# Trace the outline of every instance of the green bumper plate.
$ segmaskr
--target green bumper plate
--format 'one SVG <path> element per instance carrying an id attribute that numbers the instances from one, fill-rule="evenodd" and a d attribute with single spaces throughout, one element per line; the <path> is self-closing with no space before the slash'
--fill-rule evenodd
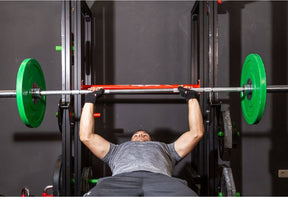
<path id="1" fill-rule="evenodd" d="M 45 114 L 46 106 L 46 96 L 42 96 L 41 98 L 33 99 L 33 98 L 30 92 L 32 88 L 38 87 L 42 90 L 46 90 L 45 79 L 41 68 L 38 62 L 34 59 L 28 58 L 22 62 L 18 71 L 16 85 L 16 96 L 19 113 L 21 118 L 23 122 L 26 126 L 35 128 L 39 126 L 42 122 Z"/>
<path id="2" fill-rule="evenodd" d="M 253 90 L 252 91 L 252 95 L 248 95 L 242 92 L 241 95 L 241 102 L 242 110 L 244 117 L 248 124 L 254 124 L 258 123 L 261 119 L 263 115 L 265 107 L 266 101 L 266 87 L 267 89 L 266 80 L 266 75 L 264 65 L 262 60 L 260 56 L 256 54 L 251 54 L 246 57 L 242 70 L 241 79 L 241 86 L 246 85 L 244 86 L 248 86 L 251 81 Z"/>

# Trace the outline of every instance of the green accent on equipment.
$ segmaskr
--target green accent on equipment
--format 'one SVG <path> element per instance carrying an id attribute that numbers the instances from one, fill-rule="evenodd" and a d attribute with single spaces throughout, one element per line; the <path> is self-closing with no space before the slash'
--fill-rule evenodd
<path id="1" fill-rule="evenodd" d="M 97 184 L 98 183 L 98 179 L 88 179 L 87 181 L 88 183 Z"/>
<path id="2" fill-rule="evenodd" d="M 62 50 L 62 46 L 56 46 L 55 49 L 57 51 L 61 51 Z"/>
<path id="3" fill-rule="evenodd" d="M 241 92 L 241 101 L 242 109 L 244 117 L 248 124 L 254 124 L 258 123 L 261 119 L 263 115 L 265 107 L 266 101 L 266 92 L 267 87 L 266 80 L 266 75 L 264 66 L 263 62 L 261 58 L 258 54 L 251 54 L 246 57 L 242 70 L 241 79 L 241 87 L 245 86 L 247 87 L 252 86 L 253 90 L 249 93 L 245 92 Z"/>
<path id="4" fill-rule="evenodd" d="M 62 51 L 62 46 L 56 46 L 55 49 L 57 51 Z M 75 49 L 74 45 L 73 47 L 72 45 L 72 51 L 76 50 Z"/>
<path id="5" fill-rule="evenodd" d="M 23 122 L 26 126 L 35 128 L 39 126 L 43 120 L 45 114 L 46 104 L 46 96 L 39 97 L 37 98 L 33 98 L 31 91 L 32 88 L 39 88 L 42 90 L 46 90 L 45 79 L 40 65 L 36 60 L 31 58 L 27 58 L 22 62 L 18 71 L 16 85 L 16 97 L 19 113 L 21 118 Z"/>
<path id="6" fill-rule="evenodd" d="M 223 137 L 224 136 L 224 132 L 220 131 L 218 133 L 218 137 Z"/>
<path id="7" fill-rule="evenodd" d="M 98 179 L 87 179 L 86 181 L 87 183 L 96 184 L 98 183 Z M 74 176 L 71 180 L 71 183 L 75 183 L 75 179 Z"/>

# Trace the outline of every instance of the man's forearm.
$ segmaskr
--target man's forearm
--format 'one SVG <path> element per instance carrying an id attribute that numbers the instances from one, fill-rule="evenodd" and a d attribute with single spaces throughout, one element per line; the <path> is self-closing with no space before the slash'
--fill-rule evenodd
<path id="1" fill-rule="evenodd" d="M 96 99 L 100 97 L 104 92 L 104 90 L 103 89 L 91 88 L 90 90 L 95 92 L 93 92 L 86 95 L 85 96 L 85 103 L 82 112 L 80 122 L 80 126 L 79 133 L 80 139 L 91 151 L 94 155 L 101 159 L 106 155 L 109 150 L 110 146 L 110 142 L 109 142 L 96 133 L 95 135 L 94 126 L 94 115 L 93 117 L 94 109 L 94 104 L 96 103 Z"/>
<path id="2" fill-rule="evenodd" d="M 80 129 L 79 134 L 80 136 L 80 140 L 84 142 L 90 139 L 94 132 L 94 115 L 93 117 L 94 109 L 94 104 L 90 103 L 85 103 L 83 109 L 81 116 L 80 123 Z"/>
<path id="3" fill-rule="evenodd" d="M 196 136 L 201 138 L 203 136 L 204 132 L 203 119 L 199 103 L 197 99 L 190 99 L 188 102 L 188 113 L 189 129 L 191 133 L 192 131 L 195 135 Z"/>
<path id="4" fill-rule="evenodd" d="M 202 137 L 204 133 L 203 119 L 202 116 L 201 110 L 198 102 L 197 99 L 193 98 L 188 100 L 188 112 L 189 130 L 180 136 L 175 142 L 175 150 L 178 154 L 180 157 L 184 157 L 191 152 L 198 143 Z"/>

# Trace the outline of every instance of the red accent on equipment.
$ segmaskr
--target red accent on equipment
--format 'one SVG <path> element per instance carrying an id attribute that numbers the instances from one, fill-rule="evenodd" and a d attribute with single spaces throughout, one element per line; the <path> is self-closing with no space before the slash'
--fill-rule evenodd
<path id="1" fill-rule="evenodd" d="M 93 113 L 93 116 L 96 118 L 100 118 L 101 117 L 101 113 Z M 83 107 L 81 110 L 82 113 L 83 109 Z"/>
<path id="2" fill-rule="evenodd" d="M 123 89 L 127 90 L 128 89 L 169 89 L 178 88 L 180 86 L 187 86 L 189 88 L 200 88 L 200 82 L 199 80 L 199 84 L 193 85 L 194 84 L 190 84 L 172 85 L 173 84 L 165 85 L 81 85 L 81 89 L 84 90 L 85 90 L 92 87 L 98 87 L 109 90 Z"/>
<path id="3" fill-rule="evenodd" d="M 42 193 L 42 197 L 53 197 L 53 194 L 49 194 L 49 195 L 46 193 Z"/>
<path id="4" fill-rule="evenodd" d="M 94 113 L 93 116 L 96 118 L 98 118 L 102 115 L 99 113 Z"/>

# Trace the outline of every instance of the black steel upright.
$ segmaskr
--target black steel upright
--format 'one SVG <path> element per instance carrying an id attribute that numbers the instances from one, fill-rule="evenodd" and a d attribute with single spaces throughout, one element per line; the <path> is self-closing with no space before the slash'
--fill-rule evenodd
<path id="1" fill-rule="evenodd" d="M 89 67 L 82 65 L 90 65 L 87 61 L 91 55 L 90 45 L 91 39 L 91 12 L 85 1 L 75 0 L 70 1 L 64 0 L 62 2 L 61 27 L 62 61 L 62 90 L 81 89 L 81 80 L 90 78 L 88 73 L 82 71 Z M 59 188 L 55 188 L 55 191 L 59 191 L 59 195 L 71 196 L 72 195 L 78 196 L 82 195 L 81 186 L 81 175 L 83 167 L 82 162 L 83 162 L 82 155 L 82 145 L 79 138 L 79 120 L 80 120 L 82 104 L 80 95 L 75 96 L 66 95 L 62 95 L 60 105 L 59 107 L 63 109 L 62 136 L 62 163 L 60 172 Z"/>
<path id="2" fill-rule="evenodd" d="M 192 52 L 191 56 L 192 60 L 192 70 L 194 74 L 192 76 L 192 81 L 201 80 L 201 86 L 206 87 L 213 87 L 217 86 L 218 56 L 218 31 L 217 8 L 217 1 L 196 1 L 191 13 L 192 33 Z M 201 186 L 200 195 L 217 195 L 218 175 L 218 145 L 217 141 L 218 115 L 220 108 L 218 101 L 218 95 L 214 93 L 212 94 L 203 94 L 200 98 L 200 103 L 204 118 L 205 134 L 199 146 L 199 155 L 198 168 L 201 178 Z"/>
<path id="3" fill-rule="evenodd" d="M 75 48 L 74 53 L 74 81 L 73 88 L 79 90 L 81 89 L 81 81 L 89 79 L 90 72 L 86 72 L 87 69 L 91 68 L 90 61 L 89 61 L 91 54 L 90 46 L 91 40 L 91 14 L 90 10 L 85 2 L 75 0 L 77 1 L 72 1 L 74 9 L 73 19 L 74 23 L 74 44 Z M 74 131 L 74 176 L 75 180 L 74 187 L 74 195 L 78 196 L 82 195 L 81 186 L 81 177 L 83 166 L 83 161 L 89 158 L 82 158 L 82 150 L 83 146 L 79 138 L 79 122 L 81 114 L 81 110 L 82 106 L 81 101 L 81 96 L 79 95 L 74 98 L 74 112 L 75 116 Z"/>
<path id="4" fill-rule="evenodd" d="M 67 106 L 66 111 L 65 109 L 63 114 L 62 135 L 62 166 L 61 173 L 62 179 L 61 184 L 60 195 L 67 195 L 65 196 L 71 195 L 71 176 L 72 170 L 71 166 L 72 162 L 72 151 L 70 125 L 68 106 L 70 102 L 70 95 L 62 95 L 62 103 Z M 62 90 L 70 90 L 71 84 L 71 65 L 72 60 L 71 53 L 71 1 L 62 1 L 61 29 L 62 54 Z"/>
<path id="5" fill-rule="evenodd" d="M 81 80 L 82 50 L 82 46 L 81 48 L 82 42 L 82 38 L 81 23 L 82 19 L 81 14 L 81 2 L 79 1 L 73 1 L 74 6 L 74 37 L 75 35 L 74 42 L 75 49 L 74 52 L 74 89 L 81 89 Z M 82 161 L 81 152 L 81 143 L 79 139 L 79 133 L 78 135 L 79 127 L 79 122 L 80 121 L 75 121 L 74 130 L 74 170 L 75 186 L 74 184 L 75 189 L 74 194 L 77 196 L 81 195 L 81 176 L 82 166 L 81 159 Z M 75 116 L 77 120 L 81 119 L 80 118 L 81 112 L 81 98 L 79 95 L 74 98 L 74 102 Z"/>

